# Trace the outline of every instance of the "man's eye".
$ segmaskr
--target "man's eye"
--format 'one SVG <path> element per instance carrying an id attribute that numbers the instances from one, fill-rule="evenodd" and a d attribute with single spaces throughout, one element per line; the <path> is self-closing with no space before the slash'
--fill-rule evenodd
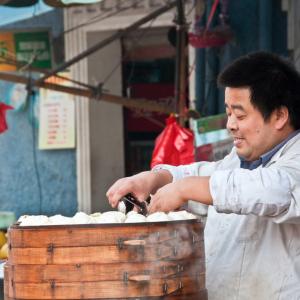
<path id="1" fill-rule="evenodd" d="M 236 116 L 238 120 L 242 120 L 245 119 L 246 116 L 244 115 L 239 115 L 241 116 Z"/>

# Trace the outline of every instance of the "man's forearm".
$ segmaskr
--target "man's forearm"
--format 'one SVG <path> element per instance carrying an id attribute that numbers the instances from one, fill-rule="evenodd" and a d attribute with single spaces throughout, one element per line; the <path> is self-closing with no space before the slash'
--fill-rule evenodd
<path id="1" fill-rule="evenodd" d="M 209 185 L 209 181 L 210 177 L 206 176 L 190 176 L 192 177 L 187 177 L 176 182 L 178 185 L 181 196 L 185 201 L 192 200 L 208 205 L 212 205 L 213 203 L 212 197 L 210 191 Z"/>

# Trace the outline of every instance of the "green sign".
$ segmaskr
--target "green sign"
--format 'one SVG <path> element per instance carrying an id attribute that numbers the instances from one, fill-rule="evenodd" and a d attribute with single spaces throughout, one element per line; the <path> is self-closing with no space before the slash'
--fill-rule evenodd
<path id="1" fill-rule="evenodd" d="M 226 114 L 218 114 L 220 115 L 215 115 L 201 118 L 192 122 L 193 126 L 193 130 L 195 135 L 195 147 L 199 147 L 210 144 L 211 145 L 217 143 L 221 141 L 226 141 L 224 145 L 228 145 L 232 147 L 232 140 L 228 131 L 226 128 L 227 117 Z"/>
<path id="2" fill-rule="evenodd" d="M 218 114 L 220 115 L 215 115 L 198 119 L 197 121 L 196 119 L 196 126 L 197 130 L 195 130 L 199 133 L 206 133 L 208 132 L 226 128 L 227 118 L 226 114 Z"/>
<path id="3" fill-rule="evenodd" d="M 22 63 L 29 64 L 36 68 L 51 69 L 52 65 L 51 49 L 50 44 L 49 35 L 48 31 L 36 31 L 32 32 L 22 32 L 14 33 L 15 48 L 17 61 Z"/>

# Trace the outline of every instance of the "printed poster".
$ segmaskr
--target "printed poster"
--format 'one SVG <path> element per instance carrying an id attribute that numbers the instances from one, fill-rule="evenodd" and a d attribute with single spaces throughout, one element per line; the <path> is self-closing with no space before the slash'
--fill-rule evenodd
<path id="1" fill-rule="evenodd" d="M 41 89 L 40 94 L 40 101 L 39 108 L 40 112 L 39 125 L 39 149 L 44 150 L 75 148 L 75 106 L 74 97 L 68 94 L 50 90 Z M 58 79 L 60 84 L 68 84 L 62 79 Z M 47 81 L 51 81 L 51 79 Z"/>

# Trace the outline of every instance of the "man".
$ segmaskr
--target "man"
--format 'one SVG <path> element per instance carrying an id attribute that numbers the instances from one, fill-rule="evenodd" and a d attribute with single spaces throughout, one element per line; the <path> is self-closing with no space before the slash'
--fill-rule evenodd
<path id="1" fill-rule="evenodd" d="M 240 57 L 225 69 L 218 78 L 219 85 L 225 86 L 225 105 L 228 118 L 227 127 L 234 140 L 234 146 L 230 154 L 219 162 L 201 162 L 176 167 L 167 165 L 156 166 L 152 171 L 140 173 L 131 177 L 120 179 L 106 192 L 111 205 L 115 207 L 120 197 L 131 191 L 138 199 L 146 199 L 148 195 L 152 195 L 150 211 L 168 211 L 176 209 L 191 199 L 209 205 L 207 221 L 205 229 L 205 242 L 207 277 L 207 286 L 210 300 L 271 299 L 300 300 L 300 137 L 299 133 L 300 123 L 300 76 L 289 63 L 274 55 L 263 51 Z"/>

